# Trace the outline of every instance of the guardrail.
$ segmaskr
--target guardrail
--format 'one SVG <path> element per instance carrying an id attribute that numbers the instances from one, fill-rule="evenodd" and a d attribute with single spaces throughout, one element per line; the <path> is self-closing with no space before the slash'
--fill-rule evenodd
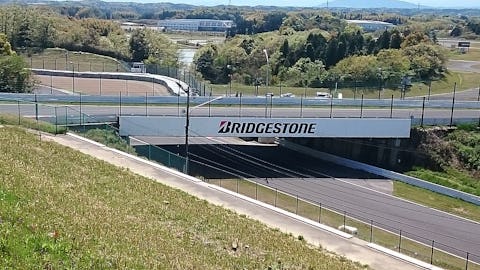
<path id="1" fill-rule="evenodd" d="M 190 98 L 190 104 L 201 104 L 209 101 L 213 105 L 265 105 L 270 106 L 274 105 L 283 106 L 340 106 L 394 108 L 423 108 L 423 100 L 406 100 L 394 99 L 393 101 L 389 99 L 364 99 L 363 101 L 358 99 L 330 99 L 308 98 L 284 98 L 276 97 L 272 98 L 258 97 L 241 97 L 201 96 L 194 96 Z M 0 93 L 0 99 L 8 99 L 34 102 L 36 97 L 38 102 L 77 102 L 79 94 L 71 95 L 36 94 L 14 93 Z M 151 104 L 185 104 L 187 99 L 185 93 L 181 93 L 180 97 L 174 96 L 148 96 L 148 102 Z M 118 103 L 120 94 L 116 96 L 94 95 L 88 95 L 82 94 L 82 98 L 84 102 L 93 103 Z M 432 100 L 425 103 L 425 108 L 452 108 L 452 102 L 447 100 Z M 457 101 L 454 107 L 456 109 L 480 109 L 480 102 L 472 101 Z M 123 104 L 136 104 L 145 102 L 145 96 L 131 96 L 121 95 Z"/>

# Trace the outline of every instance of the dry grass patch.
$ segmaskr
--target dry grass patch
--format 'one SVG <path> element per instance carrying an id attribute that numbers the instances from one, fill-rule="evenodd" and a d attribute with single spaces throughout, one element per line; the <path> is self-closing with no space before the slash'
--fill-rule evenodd
<path id="1" fill-rule="evenodd" d="M 8 200 L 0 200 L 0 218 L 4 221 L 7 217 L 16 216 L 9 223 L 13 229 L 6 235 L 2 229 L 0 243 L 0 268 L 32 269 L 51 264 L 57 268 L 68 268 L 93 269 L 100 268 L 161 269 L 268 269 L 359 269 L 363 267 L 344 258 L 327 253 L 320 248 L 308 246 L 305 242 L 270 228 L 260 223 L 200 200 L 181 191 L 170 188 L 51 142 L 40 141 L 33 135 L 16 128 L 5 127 L 0 130 L 0 189 Z M 14 252 L 14 245 L 26 246 L 28 242 L 22 240 L 25 235 L 34 235 L 67 248 L 30 248 L 20 254 Z M 61 250 L 59 254 L 52 251 Z"/>

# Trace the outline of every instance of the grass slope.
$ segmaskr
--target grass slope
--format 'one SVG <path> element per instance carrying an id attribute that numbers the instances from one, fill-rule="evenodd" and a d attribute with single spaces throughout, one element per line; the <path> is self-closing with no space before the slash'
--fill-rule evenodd
<path id="1" fill-rule="evenodd" d="M 16 128 L 2 127 L 0 131 L 0 234 L 0 269 L 74 268 L 85 269 L 112 268 L 159 269 L 361 269 L 359 265 L 311 246 L 286 234 L 198 199 L 178 190 L 170 188 L 51 142 L 40 141 L 33 135 Z"/>
<path id="2" fill-rule="evenodd" d="M 25 56 L 25 60 L 30 64 L 32 68 L 42 69 L 65 70 L 72 70 L 72 66 L 74 66 L 74 71 L 78 71 L 85 72 L 83 71 L 102 72 L 102 71 L 109 72 L 114 72 L 118 71 L 122 72 L 129 71 L 116 59 L 110 57 L 89 53 L 68 51 L 64 49 L 56 48 L 49 48 L 38 54 L 34 54 L 30 57 Z"/>

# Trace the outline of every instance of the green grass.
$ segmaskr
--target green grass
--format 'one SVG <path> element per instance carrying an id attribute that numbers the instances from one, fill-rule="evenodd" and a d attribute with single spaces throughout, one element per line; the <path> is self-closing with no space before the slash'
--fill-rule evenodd
<path id="1" fill-rule="evenodd" d="M 409 185 L 401 182 L 395 181 L 394 184 L 394 195 L 399 197 L 431 207 L 440 210 L 460 216 L 473 220 L 480 222 L 480 210 L 479 206 L 457 199 L 433 192 L 420 188 Z"/>
<path id="2" fill-rule="evenodd" d="M 113 72 L 117 71 L 122 72 L 127 71 L 123 65 L 117 60 L 113 58 L 89 53 L 83 53 L 68 51 L 68 55 L 66 50 L 57 48 L 53 49 L 47 49 L 39 54 L 34 54 L 30 57 L 25 56 L 26 61 L 33 68 L 60 70 L 72 70 L 74 65 L 74 71 Z"/>
<path id="3" fill-rule="evenodd" d="M 66 128 L 63 126 L 56 126 L 47 122 L 39 121 L 32 119 L 17 116 L 17 115 L 4 114 L 0 114 L 0 124 L 7 125 L 16 125 L 35 130 L 37 130 L 53 134 L 62 134 L 66 132 Z"/>
<path id="4" fill-rule="evenodd" d="M 344 213 L 334 212 L 324 205 L 311 203 L 272 189 L 248 181 L 236 179 L 210 179 L 208 182 L 228 189 L 288 211 L 310 219 L 334 228 L 344 224 L 357 228 L 358 232 L 357 237 L 363 240 L 372 242 L 426 262 L 430 263 L 431 247 L 416 242 L 409 239 L 408 232 L 404 232 L 400 242 L 400 231 L 387 231 L 379 228 L 375 221 L 369 223 L 361 222 L 357 219 L 346 216 L 344 221 Z M 448 254 L 439 250 L 435 250 L 433 260 L 433 264 L 446 269 L 459 270 L 464 269 L 465 265 L 465 260 Z M 395 183 L 396 190 L 398 196 L 402 196 L 404 191 L 397 187 L 403 188 L 405 184 L 399 183 Z M 477 212 L 476 206 L 461 201 L 461 205 L 465 204 L 470 205 L 465 207 Z M 417 196 L 425 196 L 424 190 L 415 188 Z M 479 265 L 470 263 L 468 269 L 480 269 Z M 431 201 L 431 207 L 435 206 L 434 201 Z M 442 196 L 447 200 L 452 198 Z M 410 192 L 406 189 L 405 193 Z"/>
<path id="5" fill-rule="evenodd" d="M 37 224 L 22 214 L 21 208 L 27 205 L 28 199 L 18 197 L 13 193 L 4 191 L 0 185 L 0 233 L 0 266 L 4 269 L 34 269 L 43 268 L 54 269 L 56 268 L 61 269 L 89 267 L 92 261 L 97 260 L 95 264 L 100 265 L 107 266 L 105 262 L 100 258 L 94 258 L 86 254 L 79 256 L 77 255 L 78 247 L 73 242 L 66 239 L 55 231 L 48 231 L 43 229 L 39 229 Z"/>
<path id="6" fill-rule="evenodd" d="M 472 48 L 466 53 L 461 53 L 456 50 L 454 51 L 450 51 L 449 55 L 449 59 L 456 60 L 478 61 L 480 61 L 480 50 L 477 48 Z"/>
<path id="7" fill-rule="evenodd" d="M 2 243 L 16 243 L 20 246 L 25 246 L 25 252 L 17 253 L 10 252 L 12 244 L 0 250 L 0 268 L 27 269 L 43 268 L 47 262 L 59 269 L 69 268 L 88 269 L 120 268 L 125 269 L 343 269 L 361 269 L 361 266 L 345 259 L 308 245 L 303 241 L 257 222 L 191 196 L 179 190 L 173 189 L 54 143 L 39 140 L 33 135 L 17 128 L 3 127 L 0 131 L 0 170 L 2 174 L 0 189 L 9 198 L 9 207 L 0 208 L 2 221 L 14 216 L 15 228 L 6 233 L 2 230 Z M 35 228 L 34 233 L 42 237 L 34 243 L 46 241 L 47 245 L 56 242 L 47 235 L 56 231 L 58 247 L 52 245 L 53 255 L 46 257 L 42 249 L 28 248 L 29 243 L 22 240 L 29 236 L 25 228 Z M 232 242 L 239 246 L 235 251 L 232 247 Z"/>
<path id="8" fill-rule="evenodd" d="M 422 168 L 415 168 L 415 169 L 406 173 L 408 175 L 415 177 L 437 184 L 459 190 L 468 193 L 480 196 L 480 181 L 477 179 L 458 170 L 451 168 L 447 168 L 445 172 L 437 172 Z"/>
<path id="9" fill-rule="evenodd" d="M 431 94 L 437 94 L 453 92 L 455 81 L 457 84 L 457 91 L 465 90 L 478 87 L 480 81 L 477 74 L 471 73 L 449 72 L 442 80 L 432 81 Z M 274 93 L 275 96 L 279 96 L 282 93 L 292 93 L 299 97 L 306 94 L 307 97 L 315 97 L 317 91 L 322 92 L 328 92 L 328 89 L 321 88 L 289 87 L 282 86 L 280 91 L 280 85 L 270 85 L 268 89 L 264 85 L 258 88 L 258 95 L 263 96 L 269 92 Z M 233 82 L 232 85 L 232 89 L 230 92 L 230 85 L 208 85 L 205 92 L 209 93 L 211 89 L 214 95 L 219 95 L 229 93 L 233 95 L 237 92 L 242 93 L 245 95 L 254 95 L 256 92 L 255 87 L 241 84 Z M 422 83 L 414 83 L 411 89 L 407 90 L 406 97 L 417 96 L 428 96 L 429 87 L 428 84 Z M 374 99 L 378 99 L 378 89 L 366 89 L 358 88 L 355 97 L 360 100 L 362 93 L 364 94 L 364 98 Z M 391 98 L 392 94 L 396 98 L 400 98 L 400 89 L 386 89 L 380 93 L 381 98 Z M 354 88 L 339 88 L 337 92 L 342 93 L 343 98 L 354 98 Z"/>

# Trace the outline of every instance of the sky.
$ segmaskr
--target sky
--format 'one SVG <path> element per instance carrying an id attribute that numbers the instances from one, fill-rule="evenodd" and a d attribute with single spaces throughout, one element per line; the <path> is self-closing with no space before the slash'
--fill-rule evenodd
<path id="1" fill-rule="evenodd" d="M 319 6 L 328 0 L 304 0 L 300 1 L 296 0 L 265 0 L 261 1 L 237 0 L 230 0 L 231 2 L 232 5 L 262 5 L 269 6 L 267 5 L 278 6 L 303 6 L 308 7 L 315 6 Z M 414 4 L 418 4 L 426 6 L 437 7 L 480 7 L 480 0 L 463 0 L 459 1 L 445 0 L 402 0 L 405 2 L 409 2 Z M 132 0 L 135 2 L 160 2 L 181 3 L 185 3 L 195 5 L 208 5 L 206 6 L 215 5 L 228 4 L 229 0 Z M 111 1 L 127 1 L 125 0 L 108 0 Z"/>

